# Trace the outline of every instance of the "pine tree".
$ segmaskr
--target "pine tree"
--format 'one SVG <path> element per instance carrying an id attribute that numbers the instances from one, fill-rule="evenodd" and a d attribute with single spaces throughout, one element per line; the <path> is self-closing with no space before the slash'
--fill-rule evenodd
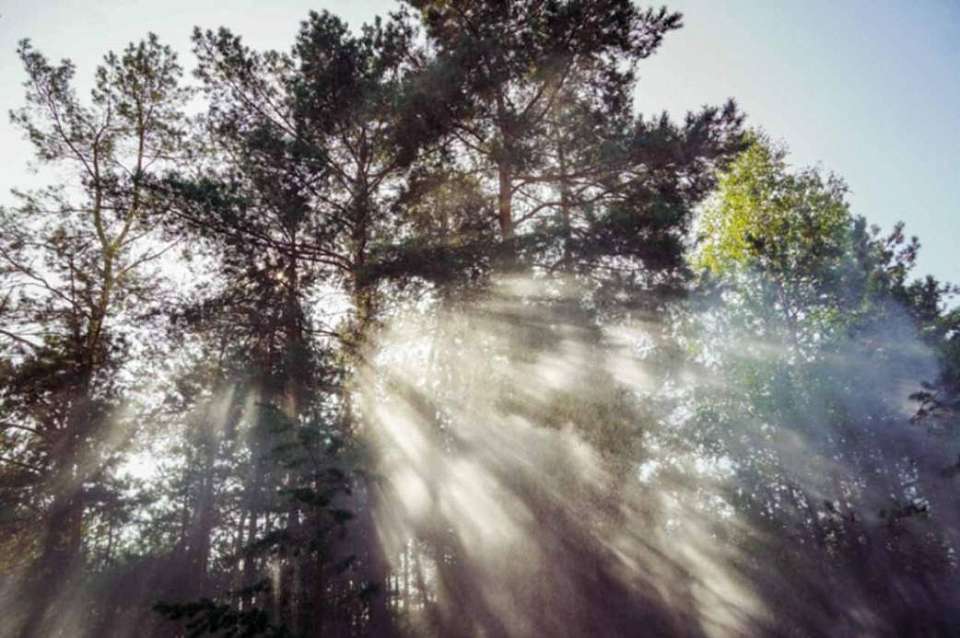
<path id="1" fill-rule="evenodd" d="M 174 53 L 152 36 L 119 54 L 108 54 L 98 69 L 88 105 L 79 100 L 72 87 L 74 67 L 68 60 L 54 66 L 25 40 L 18 51 L 27 73 L 27 107 L 13 114 L 13 121 L 27 133 L 41 161 L 65 167 L 76 175 L 74 182 L 22 195 L 20 206 L 3 212 L 2 252 L 5 295 L 5 339 L 14 346 L 13 365 L 7 370 L 2 399 L 14 441 L 10 444 L 35 475 L 38 488 L 36 504 L 43 512 L 43 535 L 33 570 L 45 595 L 38 595 L 24 635 L 40 631 L 40 618 L 65 578 L 82 560 L 87 484 L 101 479 L 109 458 L 109 413 L 116 399 L 116 373 L 124 363 L 126 334 L 119 321 L 130 321 L 134 305 L 150 299 L 151 285 L 144 267 L 163 253 L 154 230 L 166 206 L 145 187 L 150 173 L 159 169 L 179 152 L 181 136 L 180 108 L 187 95 L 178 85 L 181 72 Z"/>

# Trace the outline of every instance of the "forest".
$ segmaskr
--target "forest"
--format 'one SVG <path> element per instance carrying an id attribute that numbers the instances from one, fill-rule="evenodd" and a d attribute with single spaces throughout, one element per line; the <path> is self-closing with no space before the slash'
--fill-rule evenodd
<path id="1" fill-rule="evenodd" d="M 644 63 L 683 22 L 680 14 L 623 0 L 402 0 L 392 13 L 355 29 L 330 12 L 310 12 L 286 51 L 257 51 L 227 27 L 193 31 L 194 69 L 153 33 L 105 57 L 89 78 L 21 40 L 23 104 L 10 118 L 32 144 L 45 187 L 16 191 L 0 217 L 0 635 L 13 638 L 466 636 L 489 637 L 618 636 L 959 636 L 960 314 L 954 285 L 915 271 L 920 242 L 902 224 L 883 229 L 852 209 L 843 177 L 791 163 L 788 146 L 752 123 L 735 102 L 692 108 L 684 119 L 638 113 L 634 100 Z"/>

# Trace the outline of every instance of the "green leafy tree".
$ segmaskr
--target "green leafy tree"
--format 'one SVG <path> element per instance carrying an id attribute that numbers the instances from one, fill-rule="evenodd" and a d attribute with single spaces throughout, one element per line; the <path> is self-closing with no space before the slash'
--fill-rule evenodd
<path id="1" fill-rule="evenodd" d="M 813 169 L 790 170 L 785 150 L 760 137 L 720 176 L 717 193 L 702 213 L 700 244 L 692 262 L 702 271 L 706 305 L 697 316 L 702 330 L 693 347 L 699 363 L 723 375 L 723 382 L 692 391 L 693 443 L 737 460 L 737 493 L 733 499 L 755 527 L 773 532 L 773 545 L 764 550 L 797 567 L 797 581 L 823 578 L 801 567 L 806 560 L 839 578 L 849 578 L 868 563 L 888 581 L 921 577 L 924 605 L 941 606 L 942 585 L 953 570 L 948 530 L 953 520 L 937 463 L 922 460 L 924 443 L 916 441 L 903 410 L 911 387 L 938 376 L 949 318 L 942 301 L 950 289 L 933 280 L 910 281 L 920 243 L 904 236 L 902 223 L 886 236 L 849 212 L 843 182 Z M 902 603 L 860 575 L 852 577 L 862 583 L 849 593 L 890 609 L 891 623 L 903 612 Z M 934 384 L 912 397 L 921 401 L 922 416 L 936 410 Z M 927 617 L 914 621 L 919 628 L 936 624 Z"/>

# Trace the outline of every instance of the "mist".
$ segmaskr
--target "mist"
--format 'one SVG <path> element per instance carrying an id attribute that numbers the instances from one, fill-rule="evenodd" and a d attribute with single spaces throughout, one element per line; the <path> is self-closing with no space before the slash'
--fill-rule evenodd
<path id="1" fill-rule="evenodd" d="M 384 333 L 380 355 L 364 380 L 371 439 L 383 475 L 376 510 L 380 540 L 396 574 L 393 581 L 416 633 L 470 635 L 627 635 L 641 627 L 655 635 L 931 635 L 947 627 L 956 534 L 951 485 L 939 471 L 953 465 L 955 449 L 911 423 L 908 395 L 917 389 L 917 372 L 935 375 L 936 358 L 900 320 L 799 363 L 790 345 L 715 324 L 737 312 L 722 306 L 702 309 L 713 321 L 694 318 L 712 363 L 664 352 L 690 336 L 640 320 L 601 321 L 582 307 L 585 291 L 567 280 L 516 278 L 498 281 L 485 298 L 434 314 L 398 318 Z M 772 371 L 763 388 L 751 388 L 729 368 L 749 364 Z M 756 390 L 784 410 L 758 415 L 747 402 Z M 829 379 L 812 394 L 788 382 L 807 373 Z M 923 565 L 931 559 L 941 567 L 932 574 Z"/>

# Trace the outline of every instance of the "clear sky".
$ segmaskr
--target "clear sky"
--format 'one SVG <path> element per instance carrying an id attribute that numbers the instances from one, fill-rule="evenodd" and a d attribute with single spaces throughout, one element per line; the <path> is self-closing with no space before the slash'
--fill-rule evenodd
<path id="1" fill-rule="evenodd" d="M 853 211 L 886 228 L 901 219 L 923 244 L 918 272 L 960 283 L 960 0 L 847 0 L 841 1 L 675 0 L 667 5 L 685 14 L 685 28 L 668 36 L 658 54 L 641 65 L 637 101 L 642 112 L 668 111 L 679 116 L 689 109 L 735 97 L 748 115 L 749 123 L 788 143 L 795 165 L 818 164 L 843 176 L 851 187 Z M 355 26 L 395 6 L 393 0 L 0 0 L 0 112 L 21 106 L 23 74 L 15 54 L 17 40 L 27 36 L 52 60 L 70 56 L 78 65 L 78 79 L 86 81 L 104 52 L 119 48 L 151 31 L 181 52 L 183 64 L 192 69 L 189 35 L 193 25 L 214 28 L 225 24 L 257 48 L 288 48 L 300 20 L 312 9 L 329 9 Z M 8 189 L 38 184 L 25 168 L 33 150 L 5 118 L 0 119 L 0 204 L 12 202 Z"/>

